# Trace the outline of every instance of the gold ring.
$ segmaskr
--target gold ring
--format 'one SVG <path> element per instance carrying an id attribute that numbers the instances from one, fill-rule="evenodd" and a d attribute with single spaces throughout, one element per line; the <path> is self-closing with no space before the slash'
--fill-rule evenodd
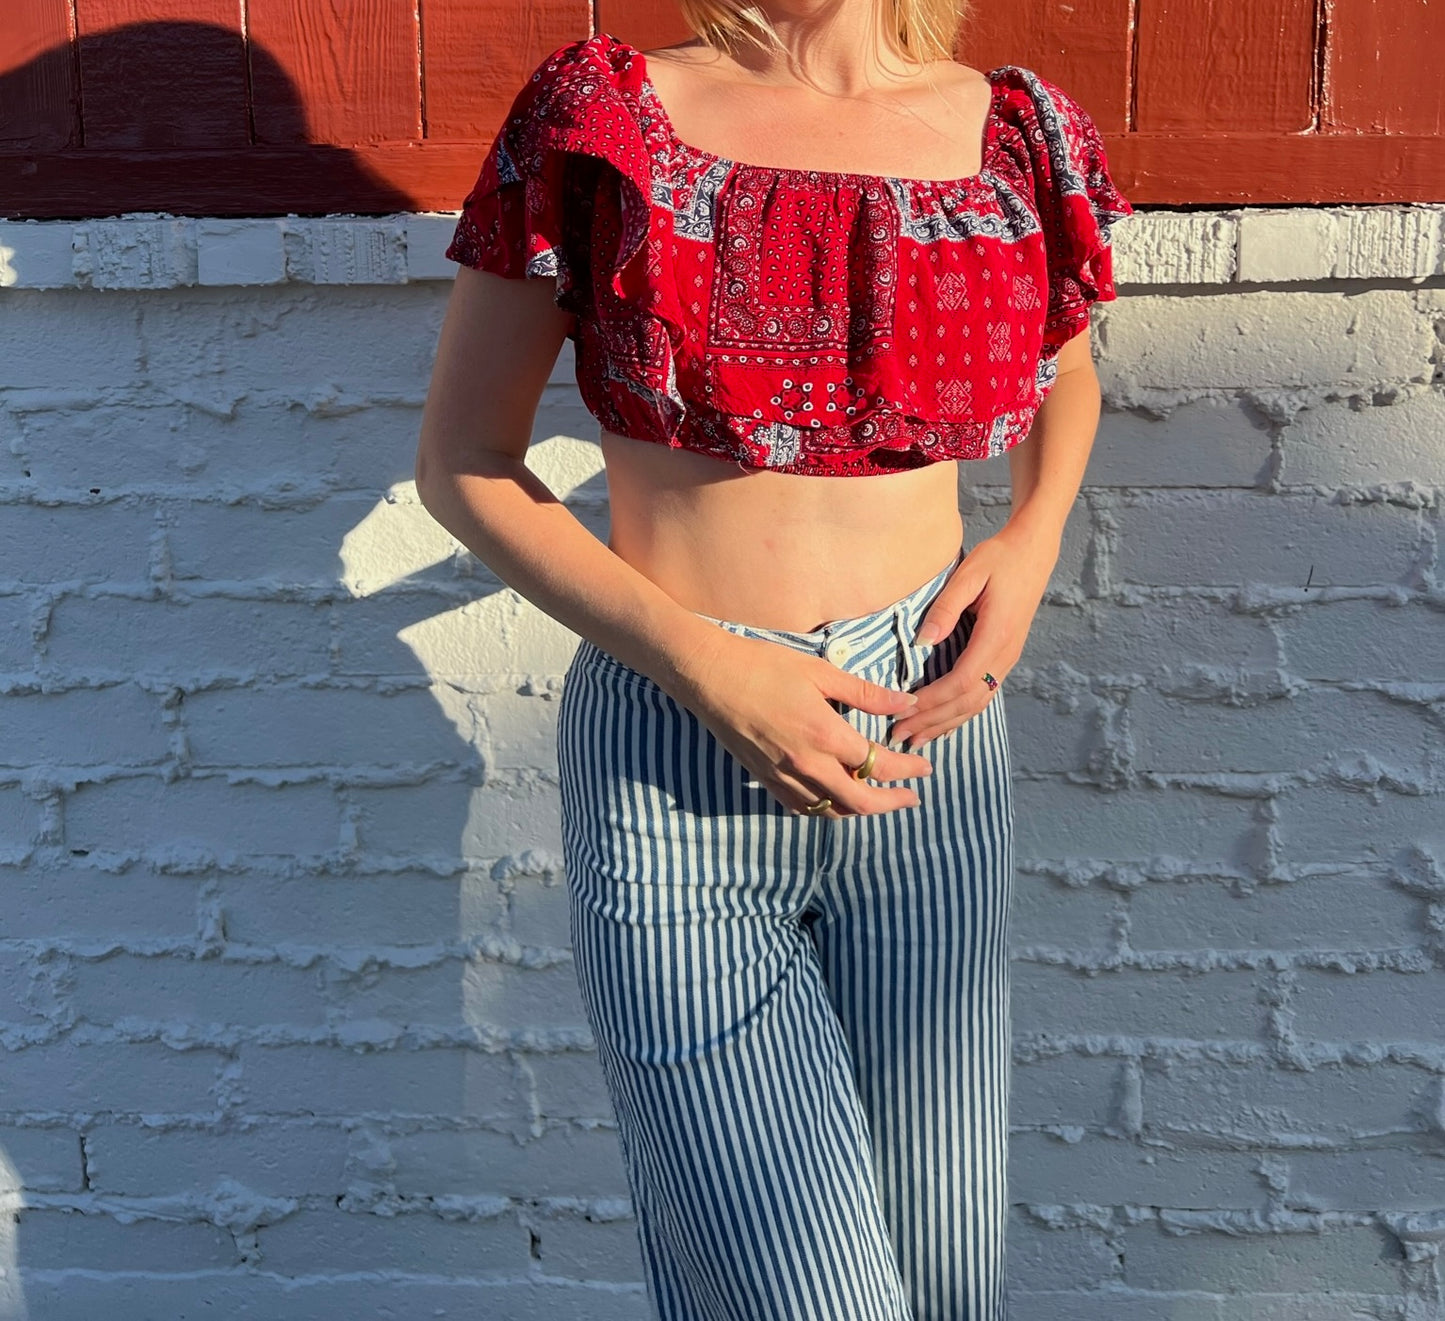
<path id="1" fill-rule="evenodd" d="M 804 807 L 802 811 L 807 814 L 816 814 L 826 810 L 832 805 L 832 800 L 828 797 L 823 797 L 814 803 Z"/>
<path id="2" fill-rule="evenodd" d="M 878 746 L 874 741 L 870 739 L 866 758 L 862 764 L 851 771 L 852 777 L 858 780 L 865 780 L 870 774 L 876 758 Z"/>

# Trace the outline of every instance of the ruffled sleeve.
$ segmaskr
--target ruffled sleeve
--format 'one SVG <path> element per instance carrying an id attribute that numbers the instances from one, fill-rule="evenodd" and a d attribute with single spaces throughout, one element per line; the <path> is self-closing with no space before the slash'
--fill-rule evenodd
<path id="1" fill-rule="evenodd" d="M 637 121 L 622 96 L 620 76 L 595 40 L 569 42 L 544 58 L 518 92 L 466 198 L 445 257 L 459 263 L 509 278 L 556 277 L 556 304 L 584 316 L 593 306 L 593 278 L 607 279 L 619 290 L 621 272 L 644 245 L 649 221 L 650 166 Z"/>
<path id="2" fill-rule="evenodd" d="M 1088 326 L 1091 304 L 1117 298 L 1113 275 L 1111 229 L 1116 222 L 1134 213 L 1132 207 L 1113 182 L 1100 132 L 1088 112 L 1058 86 L 1036 74 L 1026 74 L 1033 121 L 1025 126 L 1034 184 L 1035 203 L 1043 226 L 1048 270 L 1048 292 L 1044 336 L 1044 353 L 1051 354 Z"/>

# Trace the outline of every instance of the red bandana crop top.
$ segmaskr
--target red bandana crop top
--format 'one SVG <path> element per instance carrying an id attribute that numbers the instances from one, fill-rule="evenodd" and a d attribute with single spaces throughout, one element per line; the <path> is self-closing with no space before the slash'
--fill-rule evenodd
<path id="1" fill-rule="evenodd" d="M 1024 439 L 1057 374 L 1057 349 L 1088 326 L 1091 302 L 1114 299 L 1109 227 L 1133 210 L 1113 184 L 1098 131 L 1087 113 L 1062 90 L 1026 68 L 1005 64 L 987 73 L 993 89 L 980 174 L 947 182 L 756 166 L 711 155 L 679 140 L 649 80 L 642 52 L 607 33 L 562 45 L 538 66 L 517 96 L 464 203 L 446 258 L 507 277 L 556 277 L 556 305 L 571 313 L 577 384 L 586 408 L 608 432 L 712 455 L 745 467 L 815 475 L 869 475 L 1003 453 Z"/>

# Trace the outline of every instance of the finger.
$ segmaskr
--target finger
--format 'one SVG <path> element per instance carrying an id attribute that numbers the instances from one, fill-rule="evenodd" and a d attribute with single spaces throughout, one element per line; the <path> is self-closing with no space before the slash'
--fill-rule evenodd
<path id="1" fill-rule="evenodd" d="M 906 743 L 910 752 L 916 752 L 927 745 L 933 740 L 965 724 L 986 709 L 996 695 L 990 691 L 982 702 L 961 704 L 942 712 L 938 716 L 897 735 L 897 741 Z"/>
<path id="2" fill-rule="evenodd" d="M 1001 682 L 1016 659 L 1004 644 L 1004 638 L 995 643 L 990 632 L 980 625 L 954 661 L 948 672 L 928 684 L 914 690 L 919 700 L 913 709 L 900 713 L 898 724 L 905 720 L 911 723 L 931 717 L 949 705 L 971 701 L 980 689 L 990 691 L 983 675 L 990 673 Z"/>
<path id="3" fill-rule="evenodd" d="M 981 575 L 972 572 L 965 574 L 966 559 L 935 597 L 925 614 L 913 638 L 914 645 L 933 644 L 950 635 L 958 625 L 965 611 L 976 602 L 984 586 Z"/>
<path id="4" fill-rule="evenodd" d="M 899 713 L 893 722 L 890 742 L 896 738 L 900 730 L 918 728 L 922 722 L 936 719 L 945 712 L 968 703 L 990 691 L 982 677 L 986 670 L 980 665 L 966 667 L 961 657 L 953 669 L 917 692 L 920 701 L 912 709 Z"/>
<path id="5" fill-rule="evenodd" d="M 780 773 L 776 776 L 762 781 L 762 785 L 790 811 L 802 815 L 837 817 L 836 803 L 822 812 L 810 812 L 806 809 L 824 797 L 834 797 L 819 785 L 795 776 Z"/>
<path id="6" fill-rule="evenodd" d="M 816 789 L 809 801 L 825 796 L 832 800 L 831 810 L 841 815 L 866 815 L 896 810 L 918 804 L 919 796 L 911 787 L 885 788 L 873 785 L 871 780 L 860 781 L 853 778 L 848 768 L 839 760 L 824 754 L 821 760 L 801 772 L 801 778 Z"/>
<path id="7" fill-rule="evenodd" d="M 910 711 L 917 701 L 915 694 L 868 681 L 853 673 L 843 670 L 824 659 L 818 672 L 818 686 L 823 695 L 851 707 L 877 714 L 895 714 Z"/>
<path id="8" fill-rule="evenodd" d="M 910 778 L 927 777 L 933 773 L 933 764 L 927 759 L 912 753 L 905 753 L 889 748 L 886 743 L 879 743 L 873 764 L 865 779 L 887 783 Z M 839 759 L 850 775 L 865 762 L 872 742 L 849 725 L 847 731 L 850 739 L 864 738 L 864 750 L 860 755 L 839 754 Z"/>

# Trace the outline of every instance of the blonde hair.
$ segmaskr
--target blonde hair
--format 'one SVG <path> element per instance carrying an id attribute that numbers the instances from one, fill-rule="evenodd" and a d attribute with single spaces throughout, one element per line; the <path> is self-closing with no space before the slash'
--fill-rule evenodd
<path id="1" fill-rule="evenodd" d="M 959 35 L 971 9 L 971 0 L 880 0 L 885 7 L 881 16 L 883 36 L 899 56 L 922 63 L 953 59 Z M 681 17 L 694 34 L 710 46 L 729 53 L 734 46 L 748 43 L 782 52 L 783 45 L 771 23 L 759 9 L 748 3 L 733 4 L 726 0 L 677 0 Z"/>

